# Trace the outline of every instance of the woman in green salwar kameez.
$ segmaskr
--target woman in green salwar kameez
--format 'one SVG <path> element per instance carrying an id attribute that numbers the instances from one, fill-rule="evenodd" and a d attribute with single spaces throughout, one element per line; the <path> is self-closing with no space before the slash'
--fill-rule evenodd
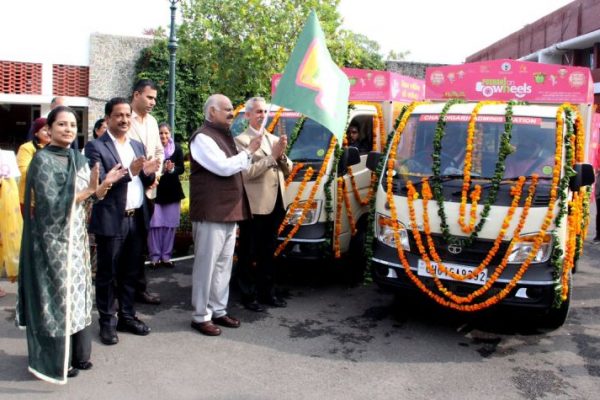
<path id="1" fill-rule="evenodd" d="M 70 144 L 77 136 L 77 123 L 75 111 L 61 105 L 49 113 L 47 122 L 50 129 L 51 141 L 49 145 L 36 153 L 29 167 L 26 184 L 24 225 L 21 247 L 19 283 L 17 306 L 17 324 L 26 328 L 29 354 L 29 369 L 36 377 L 53 383 L 64 384 L 68 377 L 76 376 L 80 369 L 90 369 L 91 341 L 90 331 L 92 302 L 92 287 L 89 252 L 84 203 L 104 196 L 112 184 L 124 175 L 123 169 L 110 171 L 100 185 L 97 166 L 90 170 L 86 158 L 77 151 L 70 149 Z"/>

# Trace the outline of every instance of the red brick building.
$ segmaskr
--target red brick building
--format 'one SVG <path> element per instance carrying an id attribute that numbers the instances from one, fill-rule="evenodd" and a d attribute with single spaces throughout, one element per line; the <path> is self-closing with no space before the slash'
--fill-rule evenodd
<path id="1" fill-rule="evenodd" d="M 532 23 L 491 45 L 466 58 L 466 62 L 472 62 L 505 58 L 556 64 L 590 67 L 595 84 L 595 103 L 600 105 L 600 0 L 575 0 L 552 13 Z"/>

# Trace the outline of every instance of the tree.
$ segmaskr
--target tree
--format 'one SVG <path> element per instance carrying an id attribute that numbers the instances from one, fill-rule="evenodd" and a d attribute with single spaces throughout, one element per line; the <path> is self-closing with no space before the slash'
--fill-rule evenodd
<path id="1" fill-rule="evenodd" d="M 315 9 L 326 37 L 333 58 L 340 65 L 358 68 L 382 69 L 384 64 L 378 44 L 363 35 L 340 29 L 341 18 L 337 10 L 338 0 L 188 0 L 182 2 L 183 22 L 178 28 L 178 38 L 176 90 L 176 128 L 178 136 L 186 138 L 197 128 L 203 118 L 202 107 L 206 98 L 212 93 L 222 93 L 230 97 L 234 106 L 255 95 L 270 97 L 270 82 L 273 74 L 282 72 L 310 10 Z M 164 33 L 159 30 L 153 45 L 144 50 L 136 66 L 137 78 L 151 78 L 159 84 L 156 117 L 166 121 L 167 112 L 168 62 L 167 39 Z"/>

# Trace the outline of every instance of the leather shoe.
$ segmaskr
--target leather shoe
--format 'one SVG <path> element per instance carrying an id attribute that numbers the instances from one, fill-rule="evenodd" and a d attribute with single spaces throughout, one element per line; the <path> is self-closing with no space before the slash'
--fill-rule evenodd
<path id="1" fill-rule="evenodd" d="M 222 316 L 217 318 L 213 318 L 212 320 L 215 324 L 230 328 L 238 328 L 241 324 L 239 320 L 235 318 L 228 315 L 224 315 Z"/>
<path id="2" fill-rule="evenodd" d="M 136 301 L 142 303 L 154 305 L 158 305 L 162 302 L 161 301 L 160 297 L 156 294 L 145 291 L 146 292 L 141 292 L 136 294 Z"/>
<path id="3" fill-rule="evenodd" d="M 108 345 L 113 345 L 117 344 L 119 340 L 116 332 L 114 327 L 110 326 L 101 326 L 100 329 L 100 339 L 103 344 Z"/>
<path id="4" fill-rule="evenodd" d="M 93 366 L 92 362 L 90 361 L 85 361 L 83 362 L 76 362 L 72 364 L 72 367 L 77 369 L 80 370 L 88 370 L 92 368 Z"/>
<path id="5" fill-rule="evenodd" d="M 256 312 L 261 312 L 265 311 L 265 308 L 259 304 L 256 300 L 254 300 L 250 302 L 244 302 L 243 304 L 245 308 L 251 311 Z"/>
<path id="6" fill-rule="evenodd" d="M 132 333 L 136 335 L 144 336 L 150 334 L 151 330 L 144 322 L 140 320 L 136 317 L 132 318 L 125 318 L 127 319 L 122 318 L 118 320 L 117 326 L 117 330 L 121 332 L 128 332 Z"/>
<path id="7" fill-rule="evenodd" d="M 200 322 L 191 321 L 191 327 L 196 330 L 205 335 L 210 336 L 217 336 L 221 334 L 221 329 L 213 324 L 212 321 Z"/>
<path id="8" fill-rule="evenodd" d="M 73 378 L 79 375 L 79 369 L 71 367 L 71 368 L 68 369 L 67 373 L 67 377 L 69 378 Z"/>
<path id="9" fill-rule="evenodd" d="M 265 298 L 262 302 L 262 303 L 270 306 L 278 308 L 282 308 L 287 307 L 287 302 L 284 300 L 275 296 Z"/>

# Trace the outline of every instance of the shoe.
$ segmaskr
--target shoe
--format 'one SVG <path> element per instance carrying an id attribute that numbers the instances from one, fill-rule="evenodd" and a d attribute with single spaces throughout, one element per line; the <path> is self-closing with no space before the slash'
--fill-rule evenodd
<path id="1" fill-rule="evenodd" d="M 92 362 L 88 361 L 83 361 L 85 362 L 77 362 L 72 364 L 72 367 L 77 369 L 80 370 L 88 370 L 92 368 L 93 366 Z"/>
<path id="2" fill-rule="evenodd" d="M 114 327 L 110 326 L 101 326 L 100 329 L 100 339 L 103 344 L 108 345 L 113 345 L 117 344 L 119 340 L 116 332 Z"/>
<path id="3" fill-rule="evenodd" d="M 265 308 L 259 304 L 256 300 L 254 300 L 250 302 L 244 302 L 243 304 L 245 308 L 251 311 L 256 312 L 261 312 L 265 311 Z"/>
<path id="4" fill-rule="evenodd" d="M 162 302 L 161 301 L 160 297 L 156 294 L 145 291 L 146 292 L 140 292 L 136 293 L 136 301 L 142 303 L 154 305 L 158 305 Z"/>
<path id="5" fill-rule="evenodd" d="M 275 296 L 265 298 L 261 303 L 274 307 L 279 308 L 283 308 L 287 307 L 287 302 L 284 300 Z"/>
<path id="6" fill-rule="evenodd" d="M 215 324 L 230 328 L 238 328 L 241 324 L 239 320 L 235 318 L 228 315 L 224 315 L 222 316 L 217 318 L 213 318 L 212 320 Z"/>
<path id="7" fill-rule="evenodd" d="M 71 368 L 68 369 L 67 373 L 67 377 L 69 378 L 73 378 L 79 375 L 79 369 L 71 367 Z"/>
<path id="8" fill-rule="evenodd" d="M 151 263 L 150 261 L 149 267 L 150 269 L 155 270 L 159 268 L 160 264 L 158 261 L 152 261 Z"/>
<path id="9" fill-rule="evenodd" d="M 120 318 L 118 322 L 116 327 L 117 331 L 124 332 L 129 332 L 141 336 L 146 336 L 151 332 L 151 328 L 147 326 L 144 322 L 135 317 L 132 318 Z"/>
<path id="10" fill-rule="evenodd" d="M 173 268 L 175 267 L 175 263 L 172 261 L 162 261 L 162 266 L 166 268 Z"/>
<path id="11" fill-rule="evenodd" d="M 210 336 L 219 336 L 221 333 L 221 329 L 213 324 L 212 321 L 200 322 L 191 321 L 191 327 L 196 330 L 205 335 Z"/>

